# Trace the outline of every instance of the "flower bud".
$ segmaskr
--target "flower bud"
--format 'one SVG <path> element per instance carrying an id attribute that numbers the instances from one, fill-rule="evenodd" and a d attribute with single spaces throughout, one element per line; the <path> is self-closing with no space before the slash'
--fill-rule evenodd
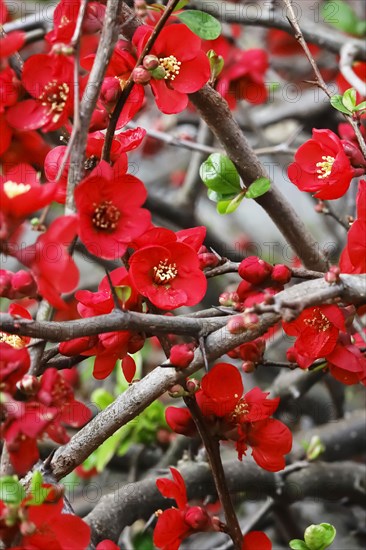
<path id="1" fill-rule="evenodd" d="M 121 88 L 119 79 L 115 77 L 105 77 L 102 84 L 100 97 L 102 102 L 108 105 L 109 104 L 113 103 L 117 100 L 119 92 L 120 92 Z"/>
<path id="2" fill-rule="evenodd" d="M 268 278 L 272 271 L 272 266 L 263 260 L 255 256 L 250 256 L 245 259 L 240 263 L 239 267 L 238 272 L 241 278 L 255 285 L 260 284 Z"/>
<path id="3" fill-rule="evenodd" d="M 205 269 L 203 268 L 212 267 L 210 268 L 216 267 L 219 263 L 219 259 L 215 254 L 208 252 L 207 253 L 199 254 L 198 257 L 200 264 L 200 269 Z"/>
<path id="4" fill-rule="evenodd" d="M 159 59 L 154 55 L 150 55 L 152 54 L 145 56 L 143 60 L 143 67 L 147 70 L 152 70 L 156 69 L 159 65 Z"/>
<path id="5" fill-rule="evenodd" d="M 200 388 L 200 382 L 196 379 L 192 378 L 187 381 L 186 386 L 188 392 L 193 394 L 197 392 Z"/>
<path id="6" fill-rule="evenodd" d="M 340 280 L 340 276 L 339 278 L 340 272 L 340 268 L 337 266 L 331 266 L 328 271 L 325 275 L 324 277 L 327 283 L 331 284 L 335 284 L 339 282 Z"/>
<path id="7" fill-rule="evenodd" d="M 20 525 L 20 531 L 23 536 L 29 536 L 35 533 L 37 529 L 35 524 L 33 522 L 29 521 L 22 521 L 22 523 Z"/>
<path id="8" fill-rule="evenodd" d="M 174 398 L 183 397 L 181 396 L 185 395 L 185 391 L 183 387 L 179 384 L 175 384 L 167 391 L 169 391 L 169 395 Z"/>
<path id="9" fill-rule="evenodd" d="M 245 331 L 247 328 L 245 324 L 244 319 L 242 315 L 235 315 L 228 320 L 227 327 L 228 331 L 232 334 L 239 334 Z"/>
<path id="10" fill-rule="evenodd" d="M 171 348 L 170 355 L 169 359 L 171 364 L 178 368 L 184 369 L 188 366 L 193 359 L 194 355 L 193 348 L 192 350 L 192 345 L 188 344 L 181 344 L 179 345 L 175 345 Z"/>
<path id="11" fill-rule="evenodd" d="M 220 305 L 227 307 L 230 307 L 232 304 L 231 295 L 232 293 L 226 291 L 222 293 L 221 294 L 219 297 L 219 301 Z"/>
<path id="12" fill-rule="evenodd" d="M 151 73 L 143 67 L 141 66 L 140 66 L 135 68 L 132 72 L 132 77 L 134 82 L 138 84 L 142 84 L 143 85 L 148 84 L 151 79 Z"/>
<path id="13" fill-rule="evenodd" d="M 292 272 L 290 268 L 283 264 L 278 264 L 273 267 L 271 274 L 271 279 L 281 284 L 285 284 L 289 282 L 291 278 L 292 274 Z"/>
<path id="14" fill-rule="evenodd" d="M 37 294 L 37 284 L 31 272 L 24 270 L 20 270 L 13 275 L 12 282 L 13 291 L 17 292 L 23 296 L 34 298 Z"/>
<path id="15" fill-rule="evenodd" d="M 366 169 L 366 161 L 362 154 L 362 153 L 358 146 L 350 141 L 346 140 L 341 140 L 342 145 L 344 151 L 348 158 L 353 168 L 361 168 Z"/>
<path id="16" fill-rule="evenodd" d="M 185 522 L 194 530 L 203 530 L 208 523 L 209 517 L 206 511 L 202 508 L 198 506 L 189 507 L 184 517 Z"/>
<path id="17" fill-rule="evenodd" d="M 159 65 L 157 68 L 151 71 L 151 75 L 154 79 L 159 80 L 164 79 L 165 75 L 166 77 L 166 72 L 164 68 L 163 67 Z"/>
<path id="18" fill-rule="evenodd" d="M 242 363 L 242 368 L 245 373 L 251 373 L 255 371 L 255 364 L 251 361 L 246 361 Z"/>
<path id="19" fill-rule="evenodd" d="M 318 525 L 311 525 L 305 530 L 304 535 L 304 540 L 308 548 L 312 550 L 323 549 L 327 548 L 333 541 L 336 534 L 336 530 L 331 524 L 323 523 Z"/>

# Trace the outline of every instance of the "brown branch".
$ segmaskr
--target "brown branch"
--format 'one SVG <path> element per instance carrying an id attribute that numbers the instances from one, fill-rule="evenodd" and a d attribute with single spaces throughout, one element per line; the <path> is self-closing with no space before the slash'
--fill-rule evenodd
<path id="1" fill-rule="evenodd" d="M 81 181 L 84 174 L 84 165 L 86 145 L 90 122 L 94 109 L 95 109 L 105 73 L 107 67 L 117 41 L 120 28 L 119 14 L 121 10 L 122 0 L 108 0 L 106 8 L 104 23 L 98 48 L 94 62 L 80 106 L 80 126 L 75 134 L 73 146 L 71 153 L 67 192 L 66 207 L 68 212 L 75 212 L 74 193 L 75 186 Z"/>
<path id="2" fill-rule="evenodd" d="M 226 521 L 227 531 L 233 542 L 235 550 L 242 550 L 242 545 L 243 537 L 230 494 L 227 487 L 224 470 L 221 459 L 220 450 L 220 442 L 210 434 L 201 411 L 194 396 L 190 397 L 184 397 L 184 402 L 190 411 L 197 428 L 199 434 L 205 447 L 219 499 L 224 511 Z"/>
<path id="3" fill-rule="evenodd" d="M 234 118 L 226 102 L 219 93 L 212 89 L 209 85 L 205 85 L 202 89 L 195 93 L 188 95 L 211 130 L 224 147 L 226 152 L 235 165 L 246 187 L 259 178 L 268 176 L 263 166 L 259 161 Z M 307 268 L 322 271 L 327 270 L 327 262 L 323 254 L 319 251 L 319 247 L 291 205 L 278 189 L 273 186 L 265 195 L 256 200 L 272 219 Z M 125 4 L 122 11 L 122 19 L 130 22 L 133 13 Z M 125 25 L 125 33 L 128 38 L 132 38 L 136 26 Z"/>
<path id="4" fill-rule="evenodd" d="M 229 460 L 223 463 L 228 490 L 233 494 L 245 492 L 246 499 L 253 500 L 265 495 L 277 499 L 281 497 L 289 503 L 300 501 L 306 498 L 315 498 L 333 502 L 346 497 L 352 502 L 362 503 L 365 497 L 365 492 L 363 480 L 366 472 L 366 466 L 349 461 L 331 464 L 319 462 L 311 464 L 301 463 L 289 466 L 282 472 L 274 473 L 268 472 L 248 461 Z M 131 524 L 138 519 L 147 519 L 158 509 L 165 509 L 176 504 L 173 500 L 164 499 L 156 488 L 156 475 L 131 484 L 124 485 L 112 493 L 102 497 L 90 514 L 85 518 L 95 534 L 98 542 L 106 538 L 116 541 L 124 527 Z M 189 499 L 203 499 L 209 494 L 216 494 L 210 467 L 205 463 L 198 463 L 185 464 L 180 470 L 185 480 Z"/>

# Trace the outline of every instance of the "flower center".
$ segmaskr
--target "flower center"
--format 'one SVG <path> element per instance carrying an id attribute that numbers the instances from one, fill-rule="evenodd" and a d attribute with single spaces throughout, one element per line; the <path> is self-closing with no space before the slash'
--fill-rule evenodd
<path id="1" fill-rule="evenodd" d="M 240 399 L 236 406 L 231 414 L 231 418 L 234 422 L 238 422 L 240 423 L 243 416 L 247 415 L 249 411 L 249 406 L 244 399 Z"/>
<path id="2" fill-rule="evenodd" d="M 318 167 L 317 173 L 318 175 L 318 179 L 323 179 L 327 177 L 331 174 L 333 163 L 334 165 L 335 158 L 331 156 L 327 155 L 329 156 L 322 156 L 322 162 L 320 162 L 316 163 L 316 167 Z"/>
<path id="3" fill-rule="evenodd" d="M 52 123 L 57 123 L 65 106 L 68 96 L 70 90 L 69 86 L 65 83 L 59 84 L 55 79 L 46 85 L 43 92 L 39 98 L 43 106 L 47 106 L 49 109 L 49 114 L 54 112 L 52 119 Z"/>
<path id="4" fill-rule="evenodd" d="M 179 75 L 181 64 L 181 62 L 177 60 L 176 56 L 170 55 L 169 57 L 159 58 L 159 62 L 161 67 L 165 70 L 166 74 L 165 73 L 164 79 L 173 81 L 177 75 Z"/>
<path id="5" fill-rule="evenodd" d="M 314 309 L 314 315 L 313 317 L 309 319 L 305 319 L 304 322 L 307 326 L 309 326 L 313 328 L 318 332 L 324 332 L 328 330 L 331 326 L 331 324 L 327 317 L 318 309 Z"/>
<path id="6" fill-rule="evenodd" d="M 8 198 L 11 199 L 27 192 L 30 190 L 31 186 L 30 184 L 26 184 L 14 182 L 10 180 L 4 183 L 4 191 Z"/>
<path id="7" fill-rule="evenodd" d="M 9 334 L 2 332 L 0 332 L 0 342 L 3 342 L 7 344 L 16 349 L 22 349 L 26 344 L 25 340 L 21 337 L 17 335 Z"/>
<path id="8" fill-rule="evenodd" d="M 93 214 L 92 221 L 93 224 L 96 229 L 108 232 L 113 232 L 116 228 L 118 222 L 121 216 L 121 212 L 112 203 L 112 201 L 103 201 L 97 206 L 95 202 L 93 205 L 95 209 Z"/>
<path id="9" fill-rule="evenodd" d="M 153 268 L 153 279 L 154 283 L 158 285 L 162 285 L 166 284 L 175 279 L 178 273 L 178 271 L 175 263 L 168 263 L 168 259 L 160 261 L 158 265 Z"/>

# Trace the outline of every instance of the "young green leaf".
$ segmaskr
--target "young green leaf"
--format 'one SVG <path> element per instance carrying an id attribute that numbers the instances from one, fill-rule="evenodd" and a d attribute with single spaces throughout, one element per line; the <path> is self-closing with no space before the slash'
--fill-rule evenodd
<path id="1" fill-rule="evenodd" d="M 96 388 L 91 395 L 91 399 L 92 403 L 96 404 L 99 409 L 103 410 L 114 401 L 114 397 L 106 390 L 102 388 Z"/>
<path id="2" fill-rule="evenodd" d="M 299 539 L 294 539 L 289 542 L 289 547 L 293 550 L 309 550 L 308 546 L 305 543 L 305 542 Z"/>
<path id="3" fill-rule="evenodd" d="M 348 115 L 352 115 L 352 112 L 350 111 L 344 106 L 343 101 L 343 96 L 338 94 L 334 94 L 330 99 L 330 102 L 333 108 Z"/>
<path id="4" fill-rule="evenodd" d="M 181 13 L 176 15 L 192 32 L 201 38 L 207 40 L 213 40 L 219 37 L 221 33 L 221 26 L 220 22 L 210 15 L 204 12 L 197 10 L 186 10 Z"/>
<path id="5" fill-rule="evenodd" d="M 209 189 L 223 195 L 237 194 L 241 190 L 240 183 L 240 178 L 234 165 L 228 157 L 219 153 L 212 153 L 205 162 L 203 162 L 200 168 L 200 177 Z"/>
<path id="6" fill-rule="evenodd" d="M 25 491 L 23 487 L 15 476 L 6 476 L 1 478 L 0 479 L 0 500 L 4 501 L 5 504 L 10 505 L 18 505 L 25 497 Z"/>
<path id="7" fill-rule="evenodd" d="M 358 17 L 350 6 L 344 0 L 330 0 L 322 5 L 321 12 L 324 21 L 332 26 L 349 34 L 354 34 L 356 28 L 358 23 Z"/>
<path id="8" fill-rule="evenodd" d="M 224 60 L 222 56 L 217 54 L 216 53 L 213 49 L 212 49 L 207 52 L 207 56 L 209 60 L 210 64 L 211 73 L 210 82 L 214 82 L 221 72 L 224 66 Z"/>
<path id="9" fill-rule="evenodd" d="M 359 111 L 366 110 L 366 101 L 364 101 L 362 102 L 356 106 L 354 110 L 357 111 Z"/>
<path id="10" fill-rule="evenodd" d="M 259 197 L 266 193 L 270 188 L 271 184 L 269 179 L 267 178 L 261 177 L 263 178 L 259 178 L 252 183 L 247 190 L 245 194 L 245 197 L 249 199 L 254 199 Z"/>
<path id="11" fill-rule="evenodd" d="M 245 196 L 245 192 L 241 192 L 232 199 L 228 200 L 219 201 L 217 205 L 217 212 L 222 215 L 233 213 L 238 207 L 242 201 Z"/>
<path id="12" fill-rule="evenodd" d="M 331 524 L 325 523 L 320 523 L 322 524 L 308 526 L 304 533 L 304 539 L 307 546 L 310 550 L 324 550 L 329 547 L 332 543 L 336 535 L 336 530 Z"/>
<path id="13" fill-rule="evenodd" d="M 350 111 L 353 112 L 354 109 L 356 105 L 356 91 L 354 88 L 350 88 L 344 92 L 342 102 L 345 107 Z"/>

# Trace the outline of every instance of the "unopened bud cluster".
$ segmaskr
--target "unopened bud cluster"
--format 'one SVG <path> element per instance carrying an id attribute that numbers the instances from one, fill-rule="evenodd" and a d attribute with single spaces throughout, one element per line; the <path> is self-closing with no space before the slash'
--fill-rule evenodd
<path id="1" fill-rule="evenodd" d="M 37 295 L 37 284 L 31 272 L 25 270 L 21 270 L 16 273 L 6 270 L 0 269 L 0 297 L 4 297 L 12 300 L 26 297 L 31 298 L 35 298 Z"/>

